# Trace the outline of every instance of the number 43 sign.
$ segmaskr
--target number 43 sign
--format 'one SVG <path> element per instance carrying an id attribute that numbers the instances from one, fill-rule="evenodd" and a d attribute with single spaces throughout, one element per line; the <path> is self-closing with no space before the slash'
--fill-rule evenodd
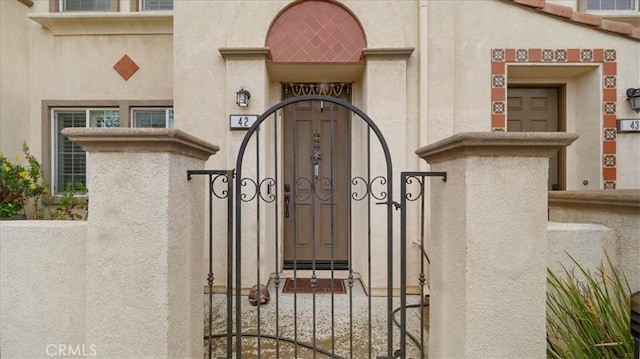
<path id="1" fill-rule="evenodd" d="M 230 127 L 232 130 L 243 129 L 247 129 L 251 127 L 256 121 L 258 116 L 256 115 L 230 115 Z"/>

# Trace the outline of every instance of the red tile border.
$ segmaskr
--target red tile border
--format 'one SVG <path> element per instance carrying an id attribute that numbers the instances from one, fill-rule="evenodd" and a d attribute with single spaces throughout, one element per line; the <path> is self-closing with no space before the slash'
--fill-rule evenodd
<path id="1" fill-rule="evenodd" d="M 603 144 L 603 154 L 616 154 L 616 142 L 614 141 L 604 141 Z"/>
<path id="2" fill-rule="evenodd" d="M 568 52 L 567 59 L 568 62 L 579 62 L 580 60 L 580 49 L 568 49 L 567 52 Z"/>
<path id="3" fill-rule="evenodd" d="M 493 114 L 491 115 L 492 129 L 499 128 L 505 128 L 506 126 L 505 115 L 503 114 Z"/>
<path id="4" fill-rule="evenodd" d="M 540 49 L 529 49 L 529 62 L 540 62 L 541 60 L 541 54 L 542 50 Z"/>
<path id="5" fill-rule="evenodd" d="M 615 181 L 617 176 L 617 170 L 615 167 L 612 167 L 608 168 L 603 168 L 603 180 L 606 181 Z"/>
<path id="6" fill-rule="evenodd" d="M 506 89 L 507 88 L 504 87 L 500 88 L 492 88 L 491 91 L 491 97 L 492 101 L 506 101 Z"/>
<path id="7" fill-rule="evenodd" d="M 613 128 L 617 126 L 617 116 L 615 115 L 604 115 L 603 118 L 603 128 Z"/>
<path id="8" fill-rule="evenodd" d="M 615 76 L 617 76 L 617 66 L 615 50 L 609 49 L 566 49 L 566 56 L 563 55 L 565 49 L 545 49 L 544 58 L 542 58 L 543 48 L 522 49 L 518 50 L 528 55 L 526 59 L 516 60 L 517 48 L 506 48 L 504 49 L 492 49 L 492 54 L 496 51 L 504 53 L 504 61 L 494 61 L 492 56 L 490 86 L 491 90 L 492 112 L 495 112 L 495 103 L 501 101 L 506 102 L 506 63 L 530 63 L 539 62 L 572 63 L 589 62 L 602 65 L 603 76 L 613 76 L 613 84 L 603 84 L 602 99 L 603 116 L 602 139 L 602 157 L 607 159 L 611 166 L 605 166 L 601 163 L 604 189 L 615 189 L 615 182 L 617 178 L 617 169 L 615 165 L 615 158 L 617 150 L 617 143 L 615 133 L 615 129 L 617 121 L 616 109 L 617 99 L 617 87 L 615 83 Z M 506 107 L 503 113 L 491 113 L 491 132 L 504 131 L 506 127 Z M 495 75 L 505 75 L 505 86 L 501 88 L 493 87 L 493 79 Z M 592 20 L 589 16 L 585 16 L 585 21 Z M 606 132 L 607 139 L 603 138 Z"/>

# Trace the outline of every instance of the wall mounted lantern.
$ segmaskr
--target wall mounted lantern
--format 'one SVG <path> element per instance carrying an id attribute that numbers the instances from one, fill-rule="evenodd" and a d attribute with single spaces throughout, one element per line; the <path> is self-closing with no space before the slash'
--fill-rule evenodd
<path id="1" fill-rule="evenodd" d="M 637 112 L 635 113 L 640 113 L 640 88 L 628 88 L 626 92 L 627 98 L 628 101 L 633 111 Z"/>
<path id="2" fill-rule="evenodd" d="M 247 107 L 249 102 L 250 96 L 251 96 L 249 91 L 245 90 L 244 87 L 240 87 L 242 88 L 237 92 L 236 93 L 236 102 L 238 106 L 243 107 Z"/>

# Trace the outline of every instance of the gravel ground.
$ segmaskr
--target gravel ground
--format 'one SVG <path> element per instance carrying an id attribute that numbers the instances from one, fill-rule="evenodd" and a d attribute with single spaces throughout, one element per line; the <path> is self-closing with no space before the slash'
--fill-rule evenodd
<path id="1" fill-rule="evenodd" d="M 370 358 L 387 357 L 387 297 L 372 297 L 370 306 L 369 299 L 357 280 L 353 288 L 348 290 L 348 294 L 335 294 L 332 301 L 332 294 L 318 294 L 314 296 L 310 294 L 278 294 L 277 299 L 273 284 L 268 285 L 271 298 L 269 303 L 259 307 L 260 325 L 260 341 L 257 337 L 242 336 L 242 357 L 247 358 L 326 358 L 330 357 L 349 358 Z M 226 334 L 226 299 L 224 294 L 213 294 L 213 334 Z M 243 333 L 258 334 L 258 308 L 250 305 L 247 298 L 243 296 L 241 321 Z M 418 308 L 407 308 L 407 332 L 414 335 L 420 341 L 422 309 Z M 226 337 L 212 339 L 213 358 L 226 358 Z M 286 337 L 325 350 L 326 354 L 281 340 L 279 342 L 267 336 L 276 336 L 276 323 L 278 327 L 279 337 Z M 420 351 L 410 338 L 407 338 L 407 358 L 421 358 Z M 208 319 L 209 297 L 205 294 L 205 335 L 208 335 Z M 393 324 L 394 350 L 399 348 L 399 328 Z M 407 298 L 407 304 L 420 304 L 420 297 L 414 295 Z M 208 358 L 208 341 L 204 340 L 204 358 Z M 399 307 L 400 298 L 393 297 L 393 308 Z M 235 337 L 232 337 L 232 357 L 235 357 Z M 425 354 L 428 341 L 427 331 L 424 330 Z M 276 302 L 279 314 L 276 322 Z M 236 318 L 234 302 L 234 312 L 232 318 Z M 400 319 L 399 311 L 395 318 Z M 234 320 L 233 331 L 236 325 Z"/>

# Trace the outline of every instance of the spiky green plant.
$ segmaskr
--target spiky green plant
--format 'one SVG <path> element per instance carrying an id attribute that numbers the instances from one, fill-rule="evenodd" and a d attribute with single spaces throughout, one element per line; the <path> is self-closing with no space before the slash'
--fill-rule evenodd
<path id="1" fill-rule="evenodd" d="M 606 255 L 607 264 L 601 263 L 594 274 L 587 270 L 569 255 L 577 269 L 571 270 L 564 267 L 562 274 L 556 274 L 548 269 L 547 316 L 547 357 L 552 358 L 633 358 L 634 345 L 630 330 L 629 316 L 630 310 L 630 287 L 624 275 L 618 271 Z"/>

